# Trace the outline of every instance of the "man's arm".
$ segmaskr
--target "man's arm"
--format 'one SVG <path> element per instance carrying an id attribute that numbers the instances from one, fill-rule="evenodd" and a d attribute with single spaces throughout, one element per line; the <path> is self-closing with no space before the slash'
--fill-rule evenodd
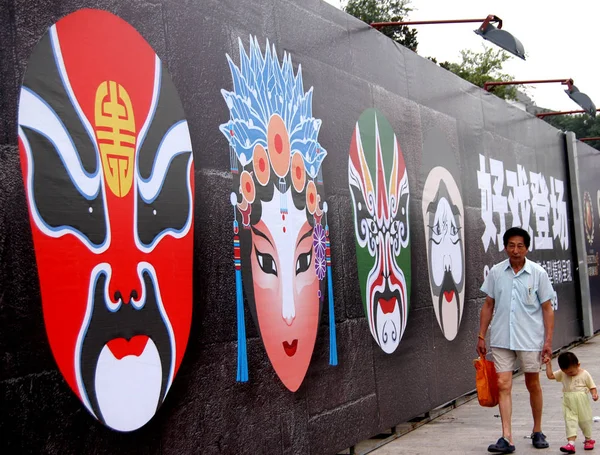
<path id="1" fill-rule="evenodd" d="M 547 300 L 546 302 L 542 303 L 543 319 L 545 334 L 545 338 L 543 347 L 542 352 L 542 361 L 545 361 L 547 359 L 551 359 L 552 355 L 552 342 L 554 326 L 554 312 L 551 300 Z"/>
<path id="2" fill-rule="evenodd" d="M 480 317 L 480 326 L 478 338 L 477 351 L 481 358 L 485 358 L 487 352 L 485 340 L 485 336 L 489 325 L 491 321 L 493 316 L 493 312 L 495 304 L 495 300 L 489 296 L 486 296 L 486 299 L 481 310 Z"/>

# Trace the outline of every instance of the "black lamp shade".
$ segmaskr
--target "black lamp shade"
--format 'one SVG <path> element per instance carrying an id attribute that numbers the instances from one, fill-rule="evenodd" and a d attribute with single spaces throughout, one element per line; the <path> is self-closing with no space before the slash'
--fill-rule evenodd
<path id="1" fill-rule="evenodd" d="M 491 24 L 488 24 L 482 31 L 482 27 L 478 28 L 475 33 L 512 54 L 524 60 L 525 60 L 525 54 L 523 44 L 510 33 L 496 27 Z"/>
<path id="2" fill-rule="evenodd" d="M 596 116 L 596 107 L 588 95 L 579 91 L 576 86 L 572 85 L 570 89 L 565 91 L 566 94 L 591 116 L 594 117 Z"/>

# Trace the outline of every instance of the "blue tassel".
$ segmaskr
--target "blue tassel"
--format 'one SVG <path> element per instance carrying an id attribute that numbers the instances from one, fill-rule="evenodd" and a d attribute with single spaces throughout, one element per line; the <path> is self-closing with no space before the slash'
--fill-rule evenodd
<path id="1" fill-rule="evenodd" d="M 247 344 L 246 335 L 244 313 L 244 304 L 241 271 L 237 268 L 235 272 L 236 276 L 237 311 L 238 346 L 237 378 L 237 382 L 248 382 L 248 377 Z"/>
<path id="2" fill-rule="evenodd" d="M 330 359 L 329 361 L 330 365 L 335 366 L 338 364 L 337 352 L 336 331 L 334 310 L 333 299 L 333 292 L 332 279 L 331 266 L 329 265 L 327 266 L 328 284 L 328 291 L 329 313 L 329 322 L 330 344 Z"/>

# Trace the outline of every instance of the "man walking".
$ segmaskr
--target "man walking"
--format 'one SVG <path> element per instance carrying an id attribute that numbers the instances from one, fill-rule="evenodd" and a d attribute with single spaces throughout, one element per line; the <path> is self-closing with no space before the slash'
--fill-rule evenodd
<path id="1" fill-rule="evenodd" d="M 502 437 L 488 447 L 488 452 L 499 453 L 511 453 L 515 450 L 511 429 L 512 405 L 512 374 L 518 359 L 525 374 L 525 381 L 530 397 L 530 402 L 533 418 L 533 428 L 531 437 L 533 446 L 540 449 L 549 447 L 541 427 L 543 399 L 539 376 L 540 367 L 543 359 L 552 357 L 552 340 L 554 324 L 554 318 L 552 302 L 554 291 L 547 274 L 542 267 L 526 258 L 531 239 L 527 231 L 514 227 L 507 230 L 502 238 L 508 258 L 491 269 L 481 288 L 487 295 L 480 316 L 480 331 L 478 337 L 477 351 L 482 358 L 487 354 L 485 338 L 488 327 L 491 321 L 490 344 L 495 367 L 498 374 L 499 406 L 502 425 Z"/>

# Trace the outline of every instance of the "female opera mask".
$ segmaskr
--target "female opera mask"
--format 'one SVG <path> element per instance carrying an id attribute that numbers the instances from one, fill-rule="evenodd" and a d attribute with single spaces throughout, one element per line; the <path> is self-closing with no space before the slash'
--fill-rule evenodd
<path id="1" fill-rule="evenodd" d="M 247 55 L 240 40 L 239 67 L 227 56 L 233 80 L 233 91 L 221 90 L 230 112 L 230 120 L 219 128 L 229 142 L 233 188 L 231 199 L 234 214 L 234 262 L 236 270 L 238 333 L 238 381 L 248 380 L 242 287 L 245 292 L 271 364 L 284 385 L 291 391 L 297 391 L 305 377 L 314 349 L 327 275 L 330 320 L 331 350 L 331 364 L 337 364 L 329 247 L 329 230 L 327 222 L 327 203 L 323 201 L 322 179 L 320 169 L 327 152 L 317 142 L 321 121 L 312 117 L 312 88 L 305 94 L 300 67 L 295 75 L 290 56 L 285 54 L 280 65 L 274 46 L 270 49 L 268 42 L 264 56 L 256 39 L 251 37 Z"/>

